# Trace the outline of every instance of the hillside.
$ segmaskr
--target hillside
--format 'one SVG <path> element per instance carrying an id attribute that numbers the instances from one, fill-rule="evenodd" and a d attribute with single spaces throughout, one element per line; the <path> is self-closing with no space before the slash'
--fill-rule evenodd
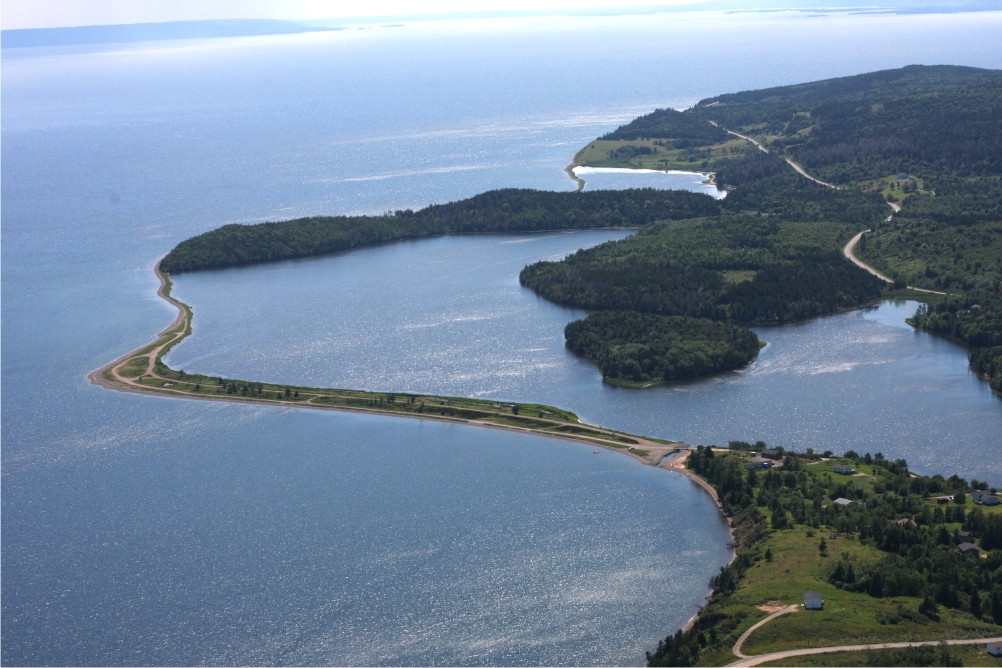
<path id="1" fill-rule="evenodd" d="M 781 87 L 715 96 L 679 113 L 685 122 L 668 113 L 646 115 L 589 145 L 578 157 L 581 164 L 715 170 L 718 184 L 733 189 L 723 204 L 725 211 L 771 215 L 790 220 L 837 221 L 870 229 L 856 249 L 859 257 L 899 283 L 947 293 L 946 299 L 929 294 L 930 306 L 914 318 L 916 326 L 953 337 L 976 348 L 972 353 L 972 368 L 990 379 L 993 389 L 1002 390 L 1002 272 L 1002 71 L 952 66 L 910 66 L 904 68 Z M 631 131 L 646 127 L 681 128 L 683 140 L 689 137 L 687 127 L 699 121 L 758 141 L 769 153 L 736 138 L 674 151 L 670 131 L 630 141 Z M 815 177 L 840 187 L 816 196 L 794 182 L 785 157 L 797 163 Z M 902 211 L 886 221 L 888 209 L 878 216 L 866 206 L 878 200 L 902 205 Z M 640 148 L 660 141 L 661 152 L 630 156 L 631 147 Z M 662 116 L 672 121 L 657 124 Z"/>

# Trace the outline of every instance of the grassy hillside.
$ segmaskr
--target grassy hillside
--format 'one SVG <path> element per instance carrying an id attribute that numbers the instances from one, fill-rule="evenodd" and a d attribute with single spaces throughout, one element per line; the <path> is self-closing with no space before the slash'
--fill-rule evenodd
<path id="1" fill-rule="evenodd" d="M 802 603 L 804 591 L 818 591 L 825 600 L 822 611 L 797 611 L 776 618 L 752 633 L 741 649 L 748 656 L 798 648 L 886 642 L 990 637 L 1002 634 L 1002 506 L 976 506 L 970 492 L 985 485 L 975 480 L 910 475 L 905 461 L 849 452 L 841 459 L 815 453 L 785 453 L 775 468 L 765 471 L 749 471 L 750 450 L 766 446 L 735 442 L 726 450 L 699 447 L 688 460 L 687 467 L 713 484 L 727 513 L 732 516 L 739 545 L 739 557 L 710 582 L 715 591 L 691 630 L 670 635 L 649 656 L 650 665 L 723 665 L 735 660 L 732 648 L 739 635 L 773 611 Z M 964 539 L 978 543 L 987 555 L 984 559 L 960 553 L 956 545 Z M 857 473 L 845 475 L 834 473 L 835 463 L 850 464 Z M 898 662 L 875 665 L 913 665 L 911 655 L 903 652 Z M 960 530 L 974 531 L 980 538 L 960 537 Z M 846 507 L 833 502 L 841 497 L 853 501 Z"/>

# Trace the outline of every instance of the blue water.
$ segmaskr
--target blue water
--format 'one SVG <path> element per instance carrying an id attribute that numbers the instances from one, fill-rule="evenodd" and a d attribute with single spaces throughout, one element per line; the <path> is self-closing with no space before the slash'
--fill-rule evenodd
<path id="1" fill-rule="evenodd" d="M 643 391 L 605 385 L 596 366 L 564 348 L 563 326 L 587 313 L 550 304 L 517 283 L 519 269 L 537 259 L 554 259 L 625 232 L 586 232 L 511 236 L 452 237 L 403 243 L 321 258 L 176 276 L 174 294 L 195 308 L 195 333 L 166 356 L 170 366 L 208 374 L 318 386 L 445 394 L 548 403 L 575 411 L 586 421 L 627 431 L 697 444 L 725 444 L 730 440 L 763 441 L 795 450 L 881 452 L 892 458 L 906 458 L 914 471 L 1002 480 L 998 434 L 1002 432 L 1002 404 L 983 381 L 968 370 L 966 349 L 947 340 L 914 330 L 904 322 L 916 311 L 917 302 L 889 301 L 877 307 L 785 326 L 755 329 L 767 346 L 752 365 L 737 372 Z"/>
<path id="2" fill-rule="evenodd" d="M 151 265 L 179 240 L 220 225 L 322 213 L 376 212 L 462 198 L 499 186 L 571 189 L 563 168 L 585 142 L 656 106 L 683 106 L 709 95 L 922 62 L 1000 67 L 998 13 L 934 16 L 687 15 L 418 24 L 399 29 L 143 44 L 2 51 L 2 373 L 2 663 L 9 664 L 471 663 L 630 664 L 692 614 L 712 573 L 729 558 L 725 530 L 708 500 L 687 481 L 585 446 L 469 428 L 379 418 L 181 401 L 118 394 L 87 384 L 86 373 L 146 341 L 174 317 L 155 293 Z M 575 249 L 580 242 L 560 235 L 553 242 L 526 238 L 523 255 L 501 253 L 504 240 L 480 238 L 481 249 L 434 240 L 184 281 L 196 310 L 196 335 L 176 353 L 202 369 L 237 361 L 247 372 L 359 379 L 371 386 L 412 381 L 516 397 L 555 387 L 541 376 L 569 374 L 588 385 L 541 397 L 598 422 L 703 439 L 770 436 L 766 426 L 793 420 L 803 403 L 756 401 L 747 382 L 701 402 L 699 385 L 662 389 L 626 402 L 601 384 L 594 369 L 561 349 L 558 327 L 576 315 L 522 294 L 514 282 L 520 263 Z M 482 283 L 407 284 L 436 274 L 419 265 L 402 284 L 359 268 L 367 296 L 420 296 L 434 331 L 479 332 L 467 356 L 481 350 L 480 337 L 500 342 L 463 381 L 455 359 L 422 358 L 422 336 L 395 331 L 377 318 L 360 367 L 343 363 L 320 328 L 334 332 L 383 308 L 325 300 L 271 341 L 276 367 L 254 356 L 282 324 L 281 304 L 297 281 L 305 292 L 312 266 L 332 272 L 362 256 L 378 267 L 387 253 L 435 254 L 462 272 L 456 248 L 484 267 Z M 817 417 L 850 436 L 861 419 L 903 429 L 928 417 L 899 415 L 867 404 L 867 385 L 851 372 L 809 374 L 817 407 L 825 391 L 843 402 Z M 878 348 L 887 359 L 912 357 L 914 334 L 859 313 L 770 333 L 758 369 L 784 361 L 783 336 L 806 343 L 841 322 L 891 340 Z M 991 479 L 991 461 L 967 427 L 990 417 L 948 409 L 939 433 L 937 470 Z M 272 308 L 236 347 L 209 333 L 243 326 L 219 320 L 198 282 L 231 280 L 235 304 Z M 956 347 L 935 340 L 953 380 L 948 393 L 987 393 L 966 374 Z M 905 380 L 922 389 L 943 370 L 887 362 L 887 384 Z M 490 316 L 480 326 L 433 321 L 470 310 L 470 293 Z M 319 341 L 310 364 L 291 357 L 292 346 Z M 859 345 L 826 353 L 856 367 Z M 486 299 L 491 284 L 511 303 Z M 435 295 L 458 299 L 451 312 Z"/>

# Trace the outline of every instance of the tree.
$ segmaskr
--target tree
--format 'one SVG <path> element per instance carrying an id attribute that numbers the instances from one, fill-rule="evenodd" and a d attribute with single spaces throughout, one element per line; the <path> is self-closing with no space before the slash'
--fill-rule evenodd
<path id="1" fill-rule="evenodd" d="M 1002 586 L 996 585 L 992 592 L 991 599 L 991 612 L 993 620 L 997 625 L 1002 625 Z"/>
<path id="2" fill-rule="evenodd" d="M 980 618 L 982 614 L 980 597 L 976 586 L 971 592 L 969 605 L 971 614 L 977 618 Z"/>
<path id="3" fill-rule="evenodd" d="M 291 396 L 291 391 L 289 387 L 286 387 L 285 390 L 285 397 L 287 398 Z"/>
<path id="4" fill-rule="evenodd" d="M 921 604 L 920 604 L 918 609 L 919 613 L 924 615 L 934 621 L 939 619 L 937 612 L 938 612 L 938 607 L 935 601 L 932 597 L 927 595 Z"/>
<path id="5" fill-rule="evenodd" d="M 966 505 L 966 495 L 962 492 L 958 492 L 954 497 L 954 503 L 958 505 Z"/>
<path id="6" fill-rule="evenodd" d="M 819 550 L 822 556 L 827 556 L 827 543 L 824 537 L 822 537 L 819 544 Z"/>
<path id="7" fill-rule="evenodd" d="M 772 562 L 773 560 L 773 554 L 771 550 L 771 548 L 767 548 L 765 555 L 765 558 L 767 562 Z"/>
<path id="8" fill-rule="evenodd" d="M 514 404 L 512 408 L 512 414 L 517 416 L 518 414 L 519 416 L 519 406 L 518 404 Z"/>

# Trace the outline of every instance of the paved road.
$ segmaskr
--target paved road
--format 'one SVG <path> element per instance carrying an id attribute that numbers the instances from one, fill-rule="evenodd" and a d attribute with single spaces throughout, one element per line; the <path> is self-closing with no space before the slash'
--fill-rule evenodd
<path id="1" fill-rule="evenodd" d="M 938 646 L 942 641 L 949 645 L 961 645 L 1002 642 L 1002 637 L 973 639 L 936 641 L 883 643 L 860 645 L 851 645 L 783 651 L 744 658 L 727 666 L 746 667 L 758 666 L 764 663 L 800 656 L 849 651 L 860 651 L 927 646 Z"/>

